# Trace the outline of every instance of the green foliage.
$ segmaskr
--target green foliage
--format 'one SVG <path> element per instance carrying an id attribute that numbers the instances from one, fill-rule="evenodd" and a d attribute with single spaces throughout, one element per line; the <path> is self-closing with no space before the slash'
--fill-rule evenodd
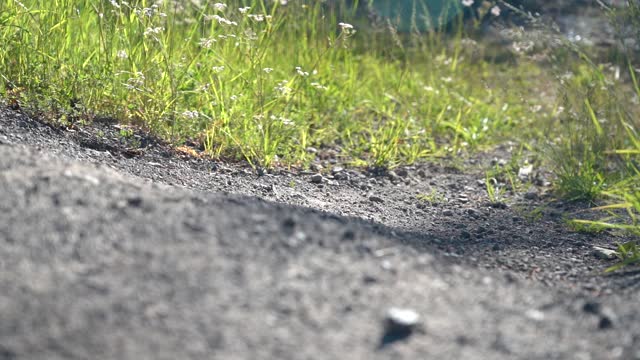
<path id="1" fill-rule="evenodd" d="M 351 163 L 390 167 L 487 145 L 511 131 L 517 123 L 532 120 L 520 103 L 518 94 L 507 90 L 513 74 L 523 75 L 535 68 L 525 63 L 520 67 L 494 65 L 484 60 L 460 29 L 448 34 L 435 29 L 424 34 L 402 34 L 387 28 L 379 29 L 354 18 L 355 9 L 344 2 L 301 1 L 277 2 L 256 0 L 228 1 L 228 6 L 206 2 L 177 1 L 117 0 L 10 0 L 5 2 L 0 17 L 0 74 L 7 99 L 54 121 L 65 120 L 81 110 L 84 119 L 97 115 L 114 117 L 125 123 L 141 124 L 175 144 L 187 139 L 200 141 L 211 156 L 244 159 L 259 166 L 306 164 L 309 160 L 308 146 L 340 146 Z M 19 89 L 20 98 L 12 99 L 12 89 Z"/>
<path id="2" fill-rule="evenodd" d="M 601 198 L 607 205 L 597 207 L 593 210 L 604 211 L 609 215 L 597 221 L 574 220 L 570 223 L 576 230 L 598 232 L 607 229 L 621 230 L 634 235 L 640 235 L 640 224 L 637 217 L 640 212 L 640 174 L 638 163 L 640 152 L 640 138 L 637 131 L 640 127 L 640 112 L 637 105 L 640 94 L 638 71 L 639 57 L 635 50 L 627 48 L 626 43 L 621 35 L 620 47 L 624 50 L 614 67 L 618 70 L 610 75 L 603 65 L 597 65 L 585 53 L 580 54 L 583 62 L 561 79 L 563 94 L 562 101 L 565 111 L 560 118 L 563 128 L 555 137 L 555 159 L 559 193 L 566 199 L 594 201 Z M 619 34 L 640 33 L 640 1 L 629 1 L 627 6 L 619 10 L 606 8 L 613 25 Z M 630 241 L 619 246 L 621 262 L 609 268 L 607 272 L 616 270 L 640 260 L 637 241 Z"/>
<path id="3" fill-rule="evenodd" d="M 437 204 L 444 203 L 446 200 L 445 196 L 440 193 L 435 189 L 432 189 L 430 193 L 426 194 L 428 193 L 420 194 L 416 195 L 416 198 L 421 201 L 427 203 L 431 205 Z"/>

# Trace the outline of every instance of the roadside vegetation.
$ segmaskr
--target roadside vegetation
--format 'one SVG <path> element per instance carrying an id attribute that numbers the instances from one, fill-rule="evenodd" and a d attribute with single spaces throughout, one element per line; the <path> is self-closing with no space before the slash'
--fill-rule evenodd
<path id="1" fill-rule="evenodd" d="M 365 17 L 365 2 L 236 0 L 223 2 L 167 0 L 5 0 L 0 13 L 0 91 L 8 105 L 35 114 L 58 127 L 75 127 L 102 116 L 145 128 L 174 145 L 192 144 L 209 157 L 247 161 L 254 167 L 306 167 L 316 156 L 314 149 L 333 149 L 344 164 L 382 168 L 461 156 L 511 140 L 542 158 L 542 164 L 554 170 L 557 195 L 568 201 L 587 201 L 608 216 L 601 221 L 576 220 L 580 224 L 640 233 L 640 174 L 637 161 L 640 156 L 640 90 L 638 53 L 626 39 L 640 37 L 640 2 L 633 0 L 623 10 L 602 6 L 620 35 L 616 50 L 601 56 L 568 40 L 504 1 L 457 1 L 443 13 L 428 19 L 424 8 L 402 23 Z M 487 22 L 508 12 L 545 30 L 543 37 L 509 29 L 508 45 L 490 43 L 478 33 Z M 505 190 L 495 179 L 495 170 L 487 171 L 486 188 L 491 201 L 499 202 Z M 631 243 L 620 246 L 623 264 L 640 261 L 638 247 Z M 515 165 L 502 173 L 515 192 L 518 171 Z"/>

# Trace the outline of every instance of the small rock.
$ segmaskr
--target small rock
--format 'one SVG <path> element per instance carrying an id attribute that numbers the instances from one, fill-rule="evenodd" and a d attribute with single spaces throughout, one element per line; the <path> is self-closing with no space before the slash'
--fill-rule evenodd
<path id="1" fill-rule="evenodd" d="M 137 196 L 133 196 L 126 199 L 127 205 L 128 205 L 132 207 L 139 207 L 142 205 L 143 201 L 143 200 L 141 197 Z"/>
<path id="2" fill-rule="evenodd" d="M 442 214 L 445 216 L 453 216 L 454 214 L 453 210 L 447 209 L 442 212 Z"/>
<path id="3" fill-rule="evenodd" d="M 545 317 L 545 315 L 542 311 L 535 309 L 530 309 L 525 312 L 525 316 L 530 319 L 536 321 L 543 321 Z"/>
<path id="4" fill-rule="evenodd" d="M 312 147 L 307 147 L 306 150 L 309 154 L 310 153 L 314 154 L 318 152 L 318 150 L 316 148 Z"/>
<path id="5" fill-rule="evenodd" d="M 518 177 L 523 180 L 527 181 L 533 172 L 533 165 L 527 165 L 520 167 L 520 168 L 518 172 Z"/>
<path id="6" fill-rule="evenodd" d="M 480 214 L 477 210 L 473 209 L 469 208 L 471 209 L 467 209 L 466 212 L 471 218 L 476 219 L 480 218 Z"/>
<path id="7" fill-rule="evenodd" d="M 524 194 L 524 198 L 528 200 L 535 200 L 538 198 L 538 194 L 537 191 L 533 190 L 529 190 Z"/>
<path id="8" fill-rule="evenodd" d="M 334 177 L 337 180 L 349 180 L 349 174 L 345 172 L 339 172 L 335 174 Z"/>
<path id="9" fill-rule="evenodd" d="M 593 246 L 593 255 L 599 259 L 608 260 L 616 259 L 617 257 L 617 251 L 609 249 L 596 246 Z"/>
<path id="10" fill-rule="evenodd" d="M 334 167 L 331 171 L 333 175 L 335 175 L 344 171 L 345 170 L 341 167 Z"/>
<path id="11" fill-rule="evenodd" d="M 602 306 L 599 302 L 591 301 L 587 301 L 583 306 L 583 312 L 588 313 L 596 315 L 600 314 L 602 307 Z"/>
<path id="12" fill-rule="evenodd" d="M 408 171 L 406 169 L 402 168 L 396 170 L 396 174 L 401 177 L 407 177 L 408 175 Z"/>
<path id="13" fill-rule="evenodd" d="M 496 209 L 507 209 L 508 207 L 506 203 L 498 201 L 499 202 L 493 202 L 489 203 L 489 206 Z"/>
<path id="14" fill-rule="evenodd" d="M 314 183 L 318 184 L 322 182 L 323 180 L 323 176 L 320 174 L 319 173 L 312 175 L 310 178 L 311 182 Z"/>
<path id="15" fill-rule="evenodd" d="M 412 309 L 392 307 L 387 311 L 386 318 L 386 333 L 409 334 L 414 330 L 419 323 L 420 317 L 418 313 Z"/>
<path id="16" fill-rule="evenodd" d="M 362 279 L 363 283 L 367 284 L 371 284 L 376 283 L 379 281 L 378 278 L 372 275 L 364 275 Z"/>
<path id="17" fill-rule="evenodd" d="M 370 201 L 379 203 L 383 203 L 385 201 L 382 198 L 376 195 L 370 195 L 369 198 Z"/>
<path id="18" fill-rule="evenodd" d="M 599 322 L 598 327 L 603 330 L 612 328 L 616 325 L 617 321 L 617 317 L 616 315 L 611 309 L 607 308 L 603 308 L 600 312 L 600 318 Z"/>

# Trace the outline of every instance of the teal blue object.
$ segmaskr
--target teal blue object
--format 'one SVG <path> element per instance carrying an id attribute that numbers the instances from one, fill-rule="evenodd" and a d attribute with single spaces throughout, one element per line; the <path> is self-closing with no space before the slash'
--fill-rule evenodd
<path id="1" fill-rule="evenodd" d="M 374 12 L 383 19 L 388 20 L 400 31 L 405 32 L 413 30 L 424 31 L 444 26 L 463 12 L 463 6 L 460 0 L 369 0 L 369 4 Z"/>

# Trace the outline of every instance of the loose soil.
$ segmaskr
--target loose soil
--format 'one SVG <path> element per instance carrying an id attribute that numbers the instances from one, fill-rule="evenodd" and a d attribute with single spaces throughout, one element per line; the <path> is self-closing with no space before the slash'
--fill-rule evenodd
<path id="1" fill-rule="evenodd" d="M 122 138 L 117 125 L 104 121 L 70 130 L 52 127 L 13 110 L 0 110 L 0 359 L 430 359 L 640 359 L 640 318 L 637 309 L 640 273 L 635 268 L 605 277 L 601 271 L 612 263 L 594 256 L 592 246 L 611 247 L 626 239 L 615 233 L 578 233 L 568 230 L 563 216 L 581 211 L 579 206 L 552 202 L 542 173 L 526 195 L 509 196 L 505 206 L 489 203 L 483 186 L 484 170 L 494 158 L 509 160 L 509 145 L 461 162 L 459 166 L 423 165 L 386 171 L 339 170 L 336 149 L 318 149 L 316 167 L 323 175 L 295 170 L 256 171 L 246 165 L 214 161 L 172 148 L 140 132 Z M 417 325 L 391 327 L 385 317 L 390 307 L 410 308 L 420 316 Z"/>

